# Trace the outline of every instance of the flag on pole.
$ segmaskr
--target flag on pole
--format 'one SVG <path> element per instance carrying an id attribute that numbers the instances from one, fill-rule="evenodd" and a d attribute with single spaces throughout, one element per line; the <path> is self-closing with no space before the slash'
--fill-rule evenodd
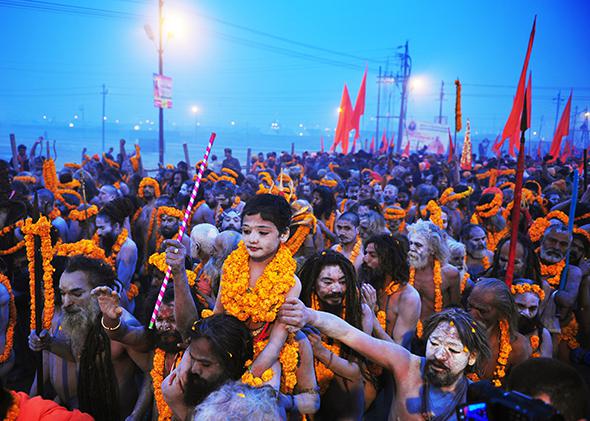
<path id="1" fill-rule="evenodd" d="M 570 118 L 571 108 L 571 104 L 572 96 L 573 92 L 571 92 L 559 122 L 552 141 L 549 153 L 552 157 L 549 162 L 555 162 L 559 155 L 561 148 L 562 139 L 569 134 Z"/>
<path id="2" fill-rule="evenodd" d="M 572 152 L 572 142 L 566 139 L 566 142 L 562 153 L 561 154 L 560 160 L 562 164 L 566 164 L 565 163 L 570 156 L 573 155 Z"/>
<path id="3" fill-rule="evenodd" d="M 395 146 L 394 140 L 395 136 L 395 133 L 392 133 L 392 134 L 389 145 L 389 149 L 393 151 Z"/>
<path id="4" fill-rule="evenodd" d="M 461 169 L 466 170 L 472 170 L 472 146 L 470 136 L 470 121 L 471 120 L 467 119 L 466 126 L 465 135 L 460 162 Z"/>
<path id="5" fill-rule="evenodd" d="M 345 83 L 343 90 L 340 106 L 338 110 L 339 116 L 334 138 L 334 142 L 330 151 L 334 151 L 339 144 L 342 149 L 343 153 L 347 154 L 350 129 L 350 125 L 352 114 L 352 106 L 347 86 Z"/>
<path id="6" fill-rule="evenodd" d="M 525 95 L 525 80 L 535 35 L 536 25 L 536 15 L 535 17 L 530 35 L 528 46 L 520 76 L 515 97 L 513 101 L 513 105 L 510 113 L 501 135 L 501 138 L 499 143 L 494 151 L 497 155 L 506 139 L 510 139 L 509 153 L 514 153 L 514 151 L 518 146 L 519 137 L 520 121 L 522 115 L 523 103 Z"/>
<path id="7" fill-rule="evenodd" d="M 381 154 L 385 154 L 387 151 L 388 144 L 388 140 L 386 136 L 386 132 L 384 129 L 382 136 L 381 144 L 380 146 L 379 153 Z"/>
<path id="8" fill-rule="evenodd" d="M 409 158 L 410 152 L 410 143 L 409 138 L 404 149 L 403 154 L 402 152 L 402 157 Z"/>
<path id="9" fill-rule="evenodd" d="M 492 150 L 497 157 L 500 158 L 501 156 L 501 150 L 502 146 L 500 141 L 501 135 L 498 135 L 496 138 L 492 147 Z"/>
<path id="10" fill-rule="evenodd" d="M 453 143 L 453 140 L 451 135 L 450 128 L 448 130 L 449 141 L 448 156 L 448 161 L 449 163 L 453 160 L 455 152 L 455 147 Z"/>
<path id="11" fill-rule="evenodd" d="M 373 136 L 371 140 L 370 147 L 369 153 L 374 154 L 375 150 L 375 137 Z"/>
<path id="12" fill-rule="evenodd" d="M 366 67 L 363 77 L 355 103 L 354 109 L 352 115 L 351 125 L 351 129 L 355 130 L 354 140 L 358 139 L 360 136 L 360 119 L 362 115 L 364 115 L 365 110 L 366 90 L 366 85 L 367 69 Z"/>

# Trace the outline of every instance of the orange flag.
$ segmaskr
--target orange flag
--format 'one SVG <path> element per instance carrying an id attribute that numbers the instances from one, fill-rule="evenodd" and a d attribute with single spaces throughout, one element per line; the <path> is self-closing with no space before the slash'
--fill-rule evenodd
<path id="1" fill-rule="evenodd" d="M 332 146 L 331 150 L 335 150 L 340 143 L 342 151 L 345 155 L 348 151 L 349 134 L 351 129 L 350 124 L 353 111 L 349 94 L 346 84 L 345 83 L 342 95 L 339 111 L 339 116 L 334 138 L 334 142 Z"/>
<path id="2" fill-rule="evenodd" d="M 559 155 L 561 149 L 561 145 L 563 137 L 568 135 L 569 133 L 570 117 L 572 96 L 573 92 L 571 92 L 559 122 L 553 138 L 549 153 L 553 157 L 549 162 L 555 162 Z"/>
<path id="3" fill-rule="evenodd" d="M 367 68 L 365 70 L 359 91 L 356 99 L 354 109 L 352 114 L 351 123 L 351 129 L 355 130 L 354 140 L 358 139 L 360 136 L 360 119 L 362 115 L 364 115 L 365 110 L 366 90 L 366 86 Z"/>

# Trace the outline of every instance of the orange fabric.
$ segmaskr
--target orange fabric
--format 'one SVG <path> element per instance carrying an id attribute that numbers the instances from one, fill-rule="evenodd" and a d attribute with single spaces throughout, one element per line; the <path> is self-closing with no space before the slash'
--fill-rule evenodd
<path id="1" fill-rule="evenodd" d="M 93 417 L 78 410 L 70 411 L 54 402 L 50 400 L 45 400 L 38 396 L 30 398 L 25 392 L 17 392 L 20 402 L 20 409 L 17 421 L 34 421 L 38 420 L 49 421 L 92 421 Z"/>

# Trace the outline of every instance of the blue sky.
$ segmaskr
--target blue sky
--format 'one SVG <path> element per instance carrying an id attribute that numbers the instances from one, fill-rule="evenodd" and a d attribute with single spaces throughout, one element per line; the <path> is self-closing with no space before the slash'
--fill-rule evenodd
<path id="1" fill-rule="evenodd" d="M 471 119 L 472 131 L 495 133 L 501 130 L 509 112 L 534 15 L 538 15 L 536 36 L 530 67 L 533 73 L 533 128 L 537 130 L 544 115 L 543 135 L 550 138 L 554 125 L 556 103 L 552 99 L 561 87 L 564 98 L 574 87 L 574 103 L 581 111 L 590 104 L 589 1 L 497 1 L 491 2 L 311 1 L 165 0 L 165 11 L 179 15 L 183 30 L 166 44 L 164 73 L 174 78 L 174 108 L 166 113 L 167 125 L 189 126 L 196 121 L 189 108 L 197 104 L 202 125 L 227 127 L 232 120 L 241 127 L 268 128 L 275 119 L 284 127 L 334 128 L 343 84 L 347 83 L 354 102 L 365 65 L 369 68 L 366 111 L 363 127 L 371 130 L 376 109 L 376 77 L 379 64 L 397 72 L 396 49 L 408 39 L 414 75 L 421 77 L 423 88 L 411 93 L 408 116 L 432 122 L 438 113 L 440 81 L 446 82 L 443 115 L 452 115 L 454 104 L 454 78 L 459 77 L 464 84 L 463 115 Z M 43 124 L 43 114 L 59 125 L 68 125 L 76 114 L 88 124 L 100 125 L 102 83 L 108 87 L 106 116 L 130 128 L 140 120 L 157 120 L 157 111 L 152 104 L 152 73 L 157 70 L 156 51 L 142 29 L 145 22 L 155 26 L 157 0 L 49 1 L 45 3 L 0 0 L 0 28 L 4 45 L 0 67 L 3 83 L 0 92 L 0 124 L 9 130 L 13 123 Z M 399 91 L 391 91 L 393 114 L 399 109 Z M 63 12 L 63 4 L 76 6 L 67 13 Z M 40 11 L 40 4 L 59 11 Z"/>

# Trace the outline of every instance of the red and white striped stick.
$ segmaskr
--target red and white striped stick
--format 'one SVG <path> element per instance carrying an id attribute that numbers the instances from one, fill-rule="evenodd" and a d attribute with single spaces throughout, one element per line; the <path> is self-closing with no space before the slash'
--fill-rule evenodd
<path id="1" fill-rule="evenodd" d="M 182 241 L 185 231 L 189 221 L 188 220 L 197 195 L 201 180 L 208 161 L 209 155 L 213 144 L 216 137 L 216 133 L 212 133 L 210 137 L 209 142 L 202 160 L 199 169 L 193 190 L 192 190 L 189 202 L 185 211 L 183 220 L 178 232 L 178 241 Z M 153 329 L 169 281 L 171 274 L 171 267 L 168 265 L 166 272 L 165 277 L 161 286 L 152 315 L 150 320 L 149 329 Z"/>

